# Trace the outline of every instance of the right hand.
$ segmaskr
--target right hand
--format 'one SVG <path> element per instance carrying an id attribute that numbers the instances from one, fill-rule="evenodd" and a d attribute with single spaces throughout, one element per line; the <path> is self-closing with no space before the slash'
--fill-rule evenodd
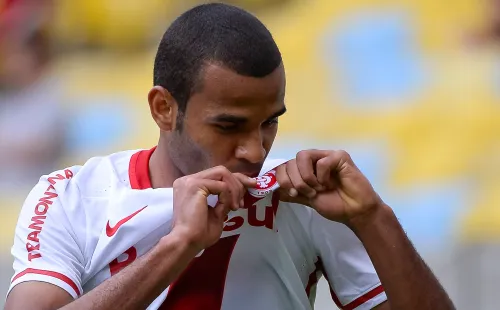
<path id="1" fill-rule="evenodd" d="M 230 211 L 235 211 L 243 206 L 243 198 L 246 192 L 247 188 L 256 186 L 256 181 L 242 174 L 236 173 L 232 173 L 226 168 L 222 166 L 217 166 L 192 175 L 185 176 L 176 180 L 173 184 L 173 193 L 174 219 L 172 233 L 179 234 L 191 246 L 200 251 L 216 243 L 219 239 L 221 235 L 226 217 Z M 216 206 L 212 208 L 207 205 L 207 197 L 210 195 L 218 195 L 218 202 Z"/>

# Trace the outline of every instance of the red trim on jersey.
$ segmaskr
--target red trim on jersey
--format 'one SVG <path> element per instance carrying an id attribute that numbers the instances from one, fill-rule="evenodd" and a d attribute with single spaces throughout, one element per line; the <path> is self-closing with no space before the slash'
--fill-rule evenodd
<path id="1" fill-rule="evenodd" d="M 170 286 L 167 297 L 159 309 L 178 310 L 200 309 L 211 310 L 221 310 L 227 272 L 231 256 L 239 236 L 235 235 L 226 238 L 222 238 L 213 246 L 205 250 L 202 256 L 194 259 L 190 264 Z M 149 150 L 142 150 L 132 155 L 129 165 L 129 177 L 132 189 L 147 189 L 152 187 L 149 171 L 149 160 L 156 147 Z"/>
<path id="2" fill-rule="evenodd" d="M 380 285 L 365 294 L 359 297 L 350 303 L 343 307 L 343 309 L 347 310 L 351 310 L 356 308 L 373 298 L 384 292 L 384 288 Z"/>
<path id="3" fill-rule="evenodd" d="M 338 297 L 333 290 L 322 262 L 320 258 L 318 258 L 318 263 L 322 272 L 329 284 L 331 297 L 339 309 L 346 310 L 352 310 L 358 307 L 373 298 L 384 292 L 384 289 L 382 285 L 378 286 L 346 305 L 342 305 Z"/>
<path id="4" fill-rule="evenodd" d="M 319 279 L 318 280 L 317 272 L 321 270 L 320 261 L 318 260 L 315 265 L 315 268 L 309 277 L 308 283 L 305 289 L 307 296 L 310 297 L 310 295 L 312 287 L 316 285 Z"/>
<path id="5" fill-rule="evenodd" d="M 343 310 L 344 308 L 338 297 L 333 290 L 331 285 L 329 279 L 322 262 L 320 258 L 318 256 L 318 260 L 316 264 L 319 266 L 321 271 L 328 283 L 329 284 L 329 288 L 332 299 L 338 308 Z"/>
<path id="6" fill-rule="evenodd" d="M 129 167 L 129 178 L 132 189 L 145 189 L 152 188 L 152 185 L 149 173 L 149 161 L 156 147 L 151 148 L 153 149 L 147 150 L 143 150 L 133 154 L 130 160 Z"/>
<path id="7" fill-rule="evenodd" d="M 28 268 L 15 276 L 12 281 L 11 283 L 13 282 L 19 278 L 27 274 L 36 274 L 50 276 L 58 279 L 68 284 L 75 292 L 77 296 L 78 296 L 82 295 L 77 285 L 68 277 L 60 273 L 51 271 L 42 270 L 38 269 Z"/>
<path id="8" fill-rule="evenodd" d="M 175 281 L 170 286 L 166 299 L 157 310 L 188 310 L 192 309 L 219 310 L 221 309 L 228 267 L 234 248 L 240 235 L 234 235 L 228 237 L 222 238 L 214 245 L 206 249 L 200 257 L 194 259 L 191 263 Z"/>

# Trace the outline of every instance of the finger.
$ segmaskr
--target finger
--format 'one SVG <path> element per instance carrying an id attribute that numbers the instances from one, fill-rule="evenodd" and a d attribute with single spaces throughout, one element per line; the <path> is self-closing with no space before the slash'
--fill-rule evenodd
<path id="1" fill-rule="evenodd" d="M 232 174 L 226 167 L 222 166 L 218 166 L 200 172 L 196 174 L 196 178 L 203 179 L 209 179 L 221 181 L 228 183 L 228 193 L 222 193 L 218 196 L 225 197 L 226 203 L 230 203 L 231 209 L 236 210 L 240 207 L 239 188 L 239 181 L 236 180 Z"/>
<path id="2" fill-rule="evenodd" d="M 241 200 L 244 194 L 245 190 L 245 188 L 238 178 L 233 174 L 230 175 L 224 180 L 228 183 L 230 190 L 233 202 L 231 206 L 231 210 L 236 211 L 241 205 Z"/>
<path id="3" fill-rule="evenodd" d="M 304 205 L 309 205 L 310 201 L 310 199 L 309 198 L 302 195 L 298 195 L 298 193 L 294 188 L 293 191 L 295 192 L 294 195 L 291 195 L 290 190 L 284 190 L 286 189 L 279 187 L 281 188 L 277 189 L 277 193 L 279 194 L 279 200 L 285 202 L 296 203 Z"/>
<path id="4" fill-rule="evenodd" d="M 242 208 L 244 207 L 244 197 L 246 193 L 248 188 L 255 188 L 257 185 L 257 181 L 254 179 L 242 174 L 238 173 L 234 173 L 233 175 L 238 181 L 240 186 L 239 189 L 239 207 Z"/>
<path id="5" fill-rule="evenodd" d="M 218 195 L 218 203 L 216 207 L 219 205 L 223 205 L 224 207 L 231 208 L 235 205 L 235 201 L 232 195 L 230 186 L 228 182 L 222 181 L 210 180 L 204 179 L 199 180 L 200 184 L 199 188 L 203 190 L 206 197 L 210 195 Z"/>
<path id="6" fill-rule="evenodd" d="M 284 190 L 288 191 L 293 188 L 293 185 L 288 174 L 286 170 L 286 163 L 284 163 L 276 168 L 276 179 L 282 190 Z"/>
<path id="7" fill-rule="evenodd" d="M 343 151 L 332 151 L 329 156 L 319 160 L 316 164 L 317 173 L 318 179 L 323 185 L 327 186 L 331 186 L 335 181 L 336 176 L 341 176 L 346 170 L 349 166 L 354 168 L 351 158 L 347 152 Z"/>
<path id="8" fill-rule="evenodd" d="M 316 166 L 312 156 L 312 155 L 316 155 L 313 149 L 312 151 L 302 151 L 297 154 L 296 159 L 296 163 L 301 176 L 304 181 L 311 187 L 318 191 L 324 190 L 324 189 L 318 180 L 314 170 Z M 315 156 L 314 158 L 315 160 L 317 156 Z"/>
<path id="9" fill-rule="evenodd" d="M 297 190 L 298 192 L 299 193 L 307 197 L 313 197 L 316 195 L 316 191 L 305 182 L 302 178 L 298 168 L 295 160 L 292 160 L 286 163 L 286 170 L 291 181 L 293 185 L 293 188 Z M 290 196 L 294 197 L 292 190 L 290 190 Z"/>
<path id="10" fill-rule="evenodd" d="M 257 184 L 256 180 L 245 175 L 240 173 L 234 173 L 233 176 L 246 188 L 254 188 Z"/>
<path id="11" fill-rule="evenodd" d="M 310 158 L 313 163 L 315 163 L 319 160 L 323 158 L 328 157 L 331 153 L 331 151 L 325 150 L 310 149 L 308 150 L 304 150 L 297 153 L 297 157 L 304 156 L 304 155 Z M 306 154 L 301 154 L 304 153 Z"/>
<path id="12" fill-rule="evenodd" d="M 210 195 L 219 195 L 223 193 L 228 191 L 228 185 L 227 183 L 223 181 L 204 179 L 200 179 L 198 180 L 193 180 L 193 186 L 195 186 L 202 190 L 204 195 L 208 197 Z"/>
<path id="13" fill-rule="evenodd" d="M 321 159 L 316 162 L 316 173 L 319 183 L 328 188 L 331 188 L 333 184 L 331 183 L 332 178 L 331 165 L 332 160 L 330 157 L 326 157 Z"/>
<path id="14" fill-rule="evenodd" d="M 213 209 L 213 211 L 218 220 L 222 221 L 223 222 L 228 215 L 231 210 L 227 206 L 222 204 L 217 204 Z"/>
<path id="15" fill-rule="evenodd" d="M 197 178 L 203 179 L 222 180 L 223 178 L 227 178 L 231 173 L 226 167 L 222 166 L 215 166 L 217 167 L 210 168 L 199 172 L 193 175 Z"/>

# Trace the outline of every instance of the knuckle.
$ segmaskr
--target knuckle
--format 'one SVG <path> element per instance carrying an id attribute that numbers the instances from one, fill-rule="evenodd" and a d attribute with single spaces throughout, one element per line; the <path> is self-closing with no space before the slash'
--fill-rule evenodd
<path id="1" fill-rule="evenodd" d="M 189 178 L 184 179 L 182 183 L 183 186 L 190 188 L 195 186 L 197 182 L 195 182 L 197 181 L 193 178 L 187 177 Z"/>
<path id="2" fill-rule="evenodd" d="M 181 186 L 182 181 L 181 179 L 177 179 L 175 180 L 174 180 L 173 184 L 173 188 L 177 188 L 177 187 Z"/>
<path id="3" fill-rule="evenodd" d="M 289 180 L 285 180 L 279 183 L 281 188 L 288 189 L 292 188 L 293 187 L 290 181 Z"/>
<path id="4" fill-rule="evenodd" d="M 220 166 L 216 166 L 215 170 L 216 168 L 217 172 L 223 173 L 221 174 L 225 174 L 230 173 L 228 169 L 224 166 L 223 165 L 218 165 Z"/>
<path id="5" fill-rule="evenodd" d="M 221 184 L 221 191 L 224 192 L 231 192 L 230 187 L 227 183 L 226 183 L 225 182 Z"/>
<path id="6" fill-rule="evenodd" d="M 287 188 L 287 189 L 292 187 L 292 184 L 289 178 L 287 177 L 282 177 L 284 178 L 280 178 L 277 180 L 280 186 L 280 187 Z"/>
<path id="7" fill-rule="evenodd" d="M 304 173 L 302 177 L 305 182 L 308 183 L 313 183 L 317 180 L 316 179 L 314 175 L 311 171 L 308 171 Z"/>
<path id="8" fill-rule="evenodd" d="M 186 186 L 186 182 L 187 182 L 189 178 L 187 177 L 183 177 L 176 179 L 173 183 L 173 187 L 175 188 L 182 187 Z"/>
<path id="9" fill-rule="evenodd" d="M 291 167 L 296 165 L 296 159 L 291 159 L 293 160 L 288 160 L 290 161 L 286 162 L 286 169 L 288 172 L 290 168 L 291 170 Z"/>
<path id="10" fill-rule="evenodd" d="M 304 181 L 300 180 L 301 181 L 297 181 L 295 185 L 295 188 L 300 191 L 308 191 L 310 188 Z"/>
<path id="11" fill-rule="evenodd" d="M 302 150 L 298 152 L 296 156 L 297 159 L 300 160 L 306 159 L 309 155 L 308 156 L 309 150 Z"/>
<path id="12" fill-rule="evenodd" d="M 351 158 L 348 152 L 344 150 L 339 150 L 338 153 L 342 158 L 349 159 Z"/>
<path id="13" fill-rule="evenodd" d="M 328 162 L 325 160 L 320 160 L 316 163 L 318 171 L 320 169 L 325 169 L 329 167 Z"/>

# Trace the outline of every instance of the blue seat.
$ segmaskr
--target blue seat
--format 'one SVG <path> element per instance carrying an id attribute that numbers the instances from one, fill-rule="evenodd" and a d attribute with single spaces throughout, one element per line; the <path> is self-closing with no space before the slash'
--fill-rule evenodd
<path id="1" fill-rule="evenodd" d="M 133 113 L 124 98 L 111 96 L 109 97 L 101 97 L 97 99 L 87 99 L 79 104 L 76 104 L 71 112 L 72 115 L 71 120 L 67 125 L 68 130 L 67 135 L 67 147 L 71 153 L 94 153 L 112 148 L 125 142 L 127 138 L 134 129 Z"/>
<path id="2" fill-rule="evenodd" d="M 369 107 L 375 101 L 379 102 L 378 108 L 382 102 L 403 100 L 409 98 L 422 89 L 424 78 L 424 66 L 418 51 L 418 45 L 414 36 L 414 28 L 411 17 L 406 11 L 392 10 L 385 11 L 368 11 L 349 16 L 339 21 L 335 21 L 327 30 L 321 41 L 323 56 L 328 67 L 340 77 L 342 85 L 336 85 L 335 91 L 341 91 L 341 96 L 345 98 L 345 103 L 361 107 Z"/>

